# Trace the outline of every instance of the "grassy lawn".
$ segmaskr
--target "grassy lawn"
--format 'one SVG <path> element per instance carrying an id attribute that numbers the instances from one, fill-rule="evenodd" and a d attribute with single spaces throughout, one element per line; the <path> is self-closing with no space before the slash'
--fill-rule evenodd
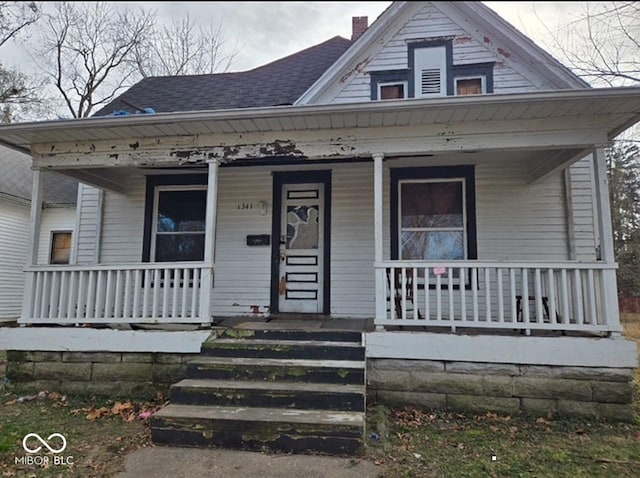
<path id="1" fill-rule="evenodd" d="M 551 417 L 523 418 L 500 416 L 491 413 L 477 416 L 443 412 L 422 411 L 410 408 L 401 409 L 374 408 L 369 411 L 368 456 L 381 466 L 381 476 L 388 477 L 557 477 L 640 477 L 640 370 L 635 371 L 635 406 L 638 414 L 635 424 L 612 424 L 583 420 L 556 420 Z M 626 337 L 640 342 L 640 315 L 627 314 L 622 316 Z M 371 433 L 377 434 L 378 439 L 371 439 Z"/>
<path id="2" fill-rule="evenodd" d="M 391 410 L 380 407 L 373 411 L 369 433 L 379 428 L 383 430 L 377 443 L 369 438 L 369 455 L 381 468 L 381 476 L 388 477 L 573 477 L 638 477 L 640 468 L 640 429 L 639 425 L 597 423 L 585 421 L 513 418 L 490 413 L 476 416 L 453 413 L 420 411 L 415 409 Z"/>
<path id="3" fill-rule="evenodd" d="M 392 409 L 376 407 L 370 409 L 368 418 L 367 457 L 379 465 L 381 477 L 603 477 L 640 477 L 640 418 L 634 424 L 612 424 L 582 420 L 557 420 L 552 417 L 525 418 L 501 416 L 491 413 L 476 416 L 440 411 L 435 412 L 412 409 Z M 90 397 L 63 397 L 55 393 L 22 396 L 0 389 L 0 478 L 18 476 L 57 477 L 110 477 L 122 469 L 125 455 L 136 448 L 150 445 L 148 428 L 145 421 L 139 418 L 139 411 L 153 409 L 157 404 L 107 401 Z M 73 465 L 16 464 L 15 460 L 25 455 L 21 441 L 27 433 L 38 433 L 45 438 L 54 432 L 66 436 L 68 446 L 62 456 L 73 456 Z M 623 315 L 626 337 L 640 342 L 640 314 L 632 315 Z M 640 417 L 640 370 L 636 370 L 636 408 Z M 5 359 L 0 351 L 0 363 Z"/>
<path id="4" fill-rule="evenodd" d="M 639 354 L 640 356 L 640 314 L 622 314 L 621 319 L 624 329 L 624 334 L 626 338 L 633 340 L 638 344 Z M 640 417 L 640 368 L 636 368 L 635 373 L 635 396 L 634 405 L 637 417 Z"/>
<path id="5" fill-rule="evenodd" d="M 112 401 L 98 400 L 88 397 L 67 398 L 55 393 L 41 393 L 39 397 L 35 395 L 22 395 L 23 401 L 19 401 L 20 395 L 0 391 L 0 477 L 95 477 L 112 476 L 123 468 L 124 457 L 129 451 L 149 444 L 148 430 L 138 415 L 141 405 L 122 402 L 118 405 Z M 50 463 L 24 464 L 15 462 L 26 454 L 22 446 L 22 439 L 29 433 L 39 433 L 45 440 L 53 433 L 60 433 L 66 438 L 67 446 L 65 451 L 57 455 L 66 460 L 64 464 L 53 464 L 53 454 L 40 452 L 38 456 L 47 456 Z M 49 442 L 53 448 L 60 448 L 62 441 L 56 437 Z M 33 438 L 27 445 L 32 449 L 40 444 Z"/>

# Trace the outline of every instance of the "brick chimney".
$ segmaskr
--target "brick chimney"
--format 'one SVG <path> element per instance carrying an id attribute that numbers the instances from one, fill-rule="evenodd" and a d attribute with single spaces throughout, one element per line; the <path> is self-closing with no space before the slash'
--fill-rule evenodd
<path id="1" fill-rule="evenodd" d="M 351 41 L 355 41 L 367 30 L 368 26 L 368 16 L 363 16 L 361 17 L 352 17 L 352 32 Z"/>

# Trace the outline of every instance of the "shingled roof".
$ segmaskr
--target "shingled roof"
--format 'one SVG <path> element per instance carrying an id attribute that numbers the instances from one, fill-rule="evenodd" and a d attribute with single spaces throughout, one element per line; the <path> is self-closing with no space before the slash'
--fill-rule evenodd
<path id="1" fill-rule="evenodd" d="M 33 173 L 31 166 L 31 157 L 0 145 L 0 169 L 2 173 L 0 177 L 0 197 L 3 195 L 25 200 L 31 200 Z M 52 172 L 42 171 L 43 187 L 43 200 L 46 205 L 70 205 L 76 203 L 78 183 L 74 180 Z"/>
<path id="2" fill-rule="evenodd" d="M 344 53 L 351 44 L 350 40 L 337 36 L 330 40 L 252 70 L 243 72 L 202 75 L 151 77 L 143 79 L 113 101 L 98 111 L 94 116 L 103 116 L 122 110 L 136 113 L 132 105 L 141 109 L 150 108 L 157 112 L 175 112 L 274 106 L 292 104 Z"/>

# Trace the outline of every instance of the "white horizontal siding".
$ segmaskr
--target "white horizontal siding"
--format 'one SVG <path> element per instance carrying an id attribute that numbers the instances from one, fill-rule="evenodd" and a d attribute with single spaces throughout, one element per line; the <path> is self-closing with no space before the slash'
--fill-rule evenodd
<path id="1" fill-rule="evenodd" d="M 500 57 L 492 50 L 471 36 L 467 30 L 446 15 L 431 3 L 427 3 L 423 8 L 418 11 L 388 40 L 371 55 L 368 61 L 364 58 L 357 59 L 354 64 L 366 63 L 366 67 L 350 78 L 330 102 L 341 103 L 347 102 L 366 101 L 370 99 L 370 77 L 369 72 L 402 69 L 408 69 L 408 43 L 445 37 L 453 39 L 453 65 L 463 65 L 488 62 L 496 62 L 494 69 L 494 93 L 516 93 L 535 90 L 534 84 L 510 66 L 504 57 Z M 465 28 L 476 28 L 469 24 Z"/>
<path id="2" fill-rule="evenodd" d="M 577 260 L 588 261 L 596 259 L 596 229 L 594 205 L 594 194 L 592 170 L 592 157 L 590 155 L 585 158 L 572 165 L 569 170 L 570 180 L 570 189 L 575 253 Z"/>
<path id="3" fill-rule="evenodd" d="M 506 160 L 484 161 L 476 166 L 476 199 L 478 255 L 481 260 L 521 260 L 560 261 L 568 259 L 567 225 L 563 178 L 561 172 L 538 185 L 527 185 L 527 165 L 520 161 Z M 213 296 L 213 316 L 266 314 L 270 303 L 271 248 L 263 246 L 246 246 L 246 236 L 250 234 L 271 234 L 273 170 L 292 170 L 292 167 L 220 168 L 217 223 L 216 266 Z M 373 249 L 373 164 L 369 162 L 302 167 L 297 170 L 332 169 L 331 278 L 331 314 L 338 317 L 372 317 L 374 312 Z M 141 258 L 144 211 L 144 178 L 130 180 L 128 198 L 105 193 L 101 254 L 104 262 L 139 262 Z M 469 163 L 469 155 L 451 156 L 444 159 L 432 158 L 408 160 L 390 160 L 385 162 L 385 258 L 389 258 L 389 167 L 428 166 Z M 268 202 L 268 214 L 261 215 L 259 209 L 239 209 L 238 204 Z"/>
<path id="4" fill-rule="evenodd" d="M 0 319 L 16 318 L 20 315 L 24 280 L 22 271 L 25 265 L 28 246 L 30 207 L 26 205 L 22 205 L 0 199 L 0 239 Z"/>
<path id="5" fill-rule="evenodd" d="M 558 173 L 539 184 L 532 185 L 527 183 L 526 165 L 520 162 L 497 161 L 480 164 L 476 168 L 476 208 L 478 229 L 478 257 L 485 260 L 517 260 L 560 261 L 569 259 L 568 240 L 566 222 L 566 204 L 562 174 Z"/>
<path id="6" fill-rule="evenodd" d="M 214 316 L 237 315 L 249 315 L 256 310 L 262 314 L 268 311 L 270 299 L 270 268 L 271 246 L 246 246 L 246 236 L 250 234 L 271 234 L 272 178 L 270 171 L 265 168 L 221 168 L 219 176 L 217 227 L 217 236 L 215 256 L 215 269 L 212 311 Z M 238 205 L 244 203 L 257 203 L 265 200 L 269 205 L 268 215 L 261 215 L 258 209 L 238 209 Z"/>
<path id="7" fill-rule="evenodd" d="M 82 184 L 79 184 L 79 196 L 78 203 L 79 205 L 77 230 L 75 242 L 77 248 L 76 255 L 78 264 L 92 264 L 97 262 L 98 240 L 101 222 L 102 202 L 103 190 Z"/>
<path id="8" fill-rule="evenodd" d="M 145 179 L 141 176 L 129 177 L 127 188 L 128 194 L 125 196 L 105 191 L 103 199 L 103 206 L 100 248 L 100 262 L 105 264 L 114 263 L 139 263 L 142 259 L 142 250 L 144 219 L 145 185 Z"/>
<path id="9" fill-rule="evenodd" d="M 247 234 L 271 234 L 272 212 L 272 171 L 264 168 L 248 168 L 228 169 L 222 168 L 220 172 L 216 252 L 216 265 L 213 298 L 213 315 L 248 315 L 257 311 L 261 313 L 268 311 L 270 300 L 271 262 L 271 248 L 246 246 Z M 373 272 L 373 191 L 372 164 L 362 165 L 332 165 L 326 169 L 332 169 L 331 279 L 331 315 L 344 317 L 370 317 L 374 291 Z M 269 205 L 268 215 L 263 216 L 256 210 L 237 210 L 238 203 L 267 201 Z M 293 168 L 277 168 L 282 171 Z"/>
<path id="10" fill-rule="evenodd" d="M 374 202 L 373 163 L 363 163 L 334 169 L 332 176 L 332 187 L 331 296 L 331 313 L 336 316 L 355 317 L 372 317 L 374 312 L 375 290 L 373 262 L 374 256 Z"/>
<path id="11" fill-rule="evenodd" d="M 43 208 L 42 213 L 37 258 L 37 264 L 49 264 L 52 242 L 52 231 L 71 231 L 73 235 L 76 224 L 76 207 L 54 207 L 52 208 Z"/>

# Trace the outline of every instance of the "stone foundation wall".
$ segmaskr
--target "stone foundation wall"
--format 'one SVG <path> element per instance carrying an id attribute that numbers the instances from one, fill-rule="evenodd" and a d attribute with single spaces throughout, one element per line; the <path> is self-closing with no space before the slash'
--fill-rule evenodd
<path id="1" fill-rule="evenodd" d="M 48 390 L 63 393 L 135 396 L 153 396 L 158 391 L 166 392 L 172 384 L 184 378 L 186 374 L 187 360 L 197 354 L 146 353 L 90 352 L 8 351 L 6 374 L 12 385 L 27 390 Z"/>
<path id="2" fill-rule="evenodd" d="M 492 411 L 511 414 L 523 414 L 543 416 L 551 412 L 556 415 L 578 416 L 623 421 L 634 421 L 633 398 L 633 370 L 625 368 L 599 368 L 525 365 L 415 360 L 380 359 L 367 359 L 367 396 L 369 401 L 395 406 L 412 405 L 428 408 L 442 408 L 477 413 Z"/>

